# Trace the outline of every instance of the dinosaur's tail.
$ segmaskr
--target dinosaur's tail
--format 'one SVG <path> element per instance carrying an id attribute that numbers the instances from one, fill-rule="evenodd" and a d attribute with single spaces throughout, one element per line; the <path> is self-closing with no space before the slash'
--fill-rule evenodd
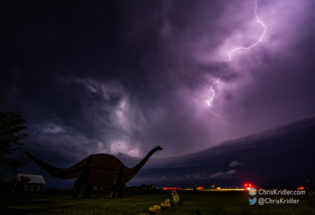
<path id="1" fill-rule="evenodd" d="M 85 159 L 81 161 L 73 166 L 69 168 L 65 169 L 56 168 L 44 162 L 27 152 L 25 152 L 28 157 L 29 157 L 42 168 L 51 175 L 59 179 L 71 179 L 78 178 L 80 174 L 84 164 L 84 161 Z"/>

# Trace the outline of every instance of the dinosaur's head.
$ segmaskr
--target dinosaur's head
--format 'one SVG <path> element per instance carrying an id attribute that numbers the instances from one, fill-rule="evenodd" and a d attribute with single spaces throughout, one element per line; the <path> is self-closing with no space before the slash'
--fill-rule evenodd
<path id="1" fill-rule="evenodd" d="M 154 149 L 158 150 L 163 150 L 163 148 L 159 146 Z"/>

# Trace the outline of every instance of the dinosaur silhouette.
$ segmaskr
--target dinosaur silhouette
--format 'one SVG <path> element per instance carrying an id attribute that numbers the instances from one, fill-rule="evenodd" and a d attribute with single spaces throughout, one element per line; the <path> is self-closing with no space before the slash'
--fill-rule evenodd
<path id="1" fill-rule="evenodd" d="M 69 168 L 65 169 L 56 168 L 44 162 L 27 152 L 25 152 L 30 158 L 51 175 L 59 179 L 72 179 L 77 178 L 74 184 L 73 189 L 73 199 L 80 199 L 82 193 L 85 198 L 89 198 L 91 191 L 93 187 L 104 188 L 110 188 L 110 197 L 113 198 L 121 197 L 124 185 L 134 177 L 144 165 L 151 156 L 157 151 L 163 149 L 158 146 L 149 152 L 139 164 L 132 168 L 127 167 L 117 158 L 111 155 L 107 154 L 97 154 L 91 155 Z"/>

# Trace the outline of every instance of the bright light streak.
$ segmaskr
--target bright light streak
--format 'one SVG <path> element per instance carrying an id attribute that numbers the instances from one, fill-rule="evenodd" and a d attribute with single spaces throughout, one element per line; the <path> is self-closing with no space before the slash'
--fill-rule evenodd
<path id="1" fill-rule="evenodd" d="M 206 102 L 208 105 L 209 106 L 210 106 L 213 99 L 215 95 L 215 89 L 214 91 L 213 86 L 219 82 L 219 78 L 221 77 L 219 77 L 216 82 L 212 85 L 211 86 L 210 91 L 212 91 L 213 92 L 211 97 L 210 100 L 206 100 Z"/>
<path id="2" fill-rule="evenodd" d="M 249 49 L 250 49 L 255 46 L 262 41 L 262 39 L 266 31 L 267 27 L 264 23 L 260 21 L 258 16 L 257 13 L 257 0 L 255 0 L 255 14 L 257 23 L 261 24 L 264 28 L 262 35 L 261 35 L 259 40 L 255 43 L 252 45 L 248 47 L 238 47 L 230 51 L 228 56 L 230 57 L 226 60 L 222 59 L 219 61 L 231 61 L 232 59 L 232 53 L 238 50 Z"/>
<path id="3" fill-rule="evenodd" d="M 262 41 L 262 40 L 267 28 L 267 26 L 261 21 L 260 20 L 257 14 L 257 0 L 255 0 L 255 14 L 257 23 L 261 24 L 264 28 L 264 29 L 258 41 L 251 45 L 252 46 L 246 47 L 238 47 L 231 50 L 228 55 L 229 58 L 227 59 L 220 59 L 220 62 L 225 61 L 231 61 L 232 59 L 232 54 L 238 50 L 247 50 L 252 48 Z M 205 101 L 209 107 L 210 107 L 212 103 L 216 93 L 214 89 L 213 90 L 213 86 L 217 84 L 219 81 L 222 74 L 221 69 L 220 70 L 220 75 L 216 81 L 212 84 L 210 88 L 207 92 L 211 91 L 212 93 L 212 95 L 210 99 L 206 100 Z M 195 101 L 198 99 L 202 98 L 205 93 L 203 93 L 200 97 L 194 100 Z M 216 114 L 212 113 L 215 115 L 218 115 Z"/>
<path id="4" fill-rule="evenodd" d="M 178 187 L 164 187 L 163 190 L 178 190 Z"/>

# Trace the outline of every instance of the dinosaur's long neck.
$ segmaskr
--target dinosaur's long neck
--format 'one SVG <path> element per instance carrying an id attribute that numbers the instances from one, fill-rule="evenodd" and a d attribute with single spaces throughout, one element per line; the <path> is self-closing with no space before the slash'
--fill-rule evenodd
<path id="1" fill-rule="evenodd" d="M 160 149 L 156 148 L 152 150 L 144 157 L 144 158 L 139 164 L 132 168 L 131 168 L 129 173 L 127 173 L 132 175 L 130 176 L 134 177 L 140 170 L 148 160 L 155 152 L 159 150 Z"/>

